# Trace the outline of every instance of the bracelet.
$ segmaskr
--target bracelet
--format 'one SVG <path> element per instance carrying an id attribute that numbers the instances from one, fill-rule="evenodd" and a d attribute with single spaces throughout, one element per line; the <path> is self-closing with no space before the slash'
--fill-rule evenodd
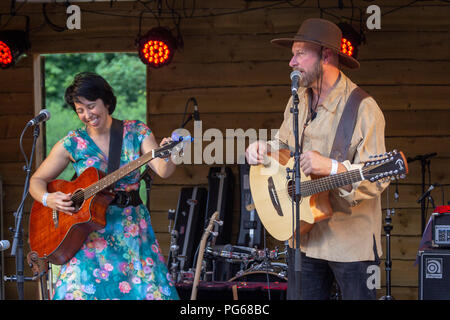
<path id="1" fill-rule="evenodd" d="M 334 175 L 337 174 L 338 170 L 338 162 L 336 160 L 332 159 L 332 166 L 331 170 L 330 175 Z"/>
<path id="2" fill-rule="evenodd" d="M 45 192 L 42 198 L 42 201 L 41 201 L 44 206 L 47 207 L 47 198 L 49 194 L 47 191 L 46 194 Z"/>

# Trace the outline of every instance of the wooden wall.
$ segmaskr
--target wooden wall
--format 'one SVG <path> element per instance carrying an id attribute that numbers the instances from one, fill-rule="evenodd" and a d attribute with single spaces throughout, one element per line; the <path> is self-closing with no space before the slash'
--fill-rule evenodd
<path id="1" fill-rule="evenodd" d="M 278 4 L 267 8 L 234 14 L 212 15 L 273 4 L 277 2 L 215 1 L 196 1 L 195 18 L 183 18 L 180 25 L 185 47 L 178 52 L 170 65 L 160 70 L 148 70 L 148 124 L 159 138 L 168 135 L 180 125 L 185 104 L 189 96 L 197 99 L 204 129 L 215 128 L 222 130 L 234 128 L 277 129 L 282 122 L 282 113 L 289 95 L 290 51 L 270 44 L 270 39 L 294 34 L 303 19 L 320 16 L 316 1 L 308 0 L 299 8 L 295 7 L 300 1 Z M 450 5 L 440 1 L 421 2 L 396 10 L 400 6 L 406 6 L 410 0 L 377 1 L 382 13 L 381 30 L 366 30 L 367 42 L 360 50 L 361 69 L 354 71 L 343 71 L 355 82 L 360 85 L 377 100 L 386 118 L 386 148 L 403 150 L 408 157 L 435 152 L 439 154 L 431 161 L 431 181 L 449 185 L 450 131 L 447 124 L 450 117 L 449 98 L 450 47 Z M 139 3 L 118 2 L 113 4 L 99 3 L 80 4 L 82 11 L 81 30 L 55 32 L 43 23 L 41 4 L 27 4 L 20 8 L 20 13 L 31 16 L 31 31 L 32 54 L 49 53 L 134 51 L 134 42 L 139 26 L 137 17 L 143 8 Z M 24 180 L 23 159 L 18 148 L 18 139 L 23 126 L 35 113 L 35 96 L 40 89 L 34 89 L 37 80 L 36 56 L 31 55 L 13 68 L 0 71 L 0 173 L 4 182 L 4 237 L 13 241 L 7 228 L 14 225 L 13 213 L 19 202 Z M 421 195 L 421 178 L 420 165 L 417 161 L 410 164 L 410 175 L 399 183 L 400 200 L 393 202 L 394 184 L 389 188 L 390 204 L 396 211 L 393 219 L 392 254 L 393 259 L 392 294 L 396 299 L 417 299 L 417 268 L 413 266 L 421 236 L 421 210 L 415 200 Z M 156 177 L 151 196 L 152 223 L 163 251 L 167 255 L 169 244 L 167 209 L 176 208 L 180 187 L 194 185 L 207 186 L 208 165 L 181 165 L 171 178 L 164 180 Z M 58 5 L 48 5 L 50 21 L 59 25 L 65 25 L 65 9 Z M 336 9 L 336 1 L 323 1 L 319 3 L 333 15 L 350 17 L 350 8 Z M 233 240 L 236 240 L 239 226 L 239 205 L 236 205 L 233 218 Z M 6 274 L 15 273 L 15 261 L 6 251 Z M 36 298 L 36 283 L 26 283 L 26 298 Z M 147 12 L 141 29 L 146 31 L 157 24 Z M 8 283 L 7 288 L 7 299 L 16 299 L 15 284 Z M 6 29 L 21 28 L 23 22 L 16 16 L 8 25 Z M 354 5 L 362 9 L 364 15 L 368 2 L 354 0 Z M 161 19 L 161 25 L 173 28 L 172 19 Z M 384 295 L 384 259 L 382 265 L 382 287 L 378 295 Z M 0 13 L 9 13 L 9 4 L 1 3 Z M 29 151 L 32 139 L 29 133 L 24 144 Z M 442 204 L 441 192 L 434 194 L 437 203 Z M 338 22 L 332 15 L 325 13 L 323 17 Z M 269 238 L 269 246 L 282 245 Z M 383 207 L 386 208 L 386 191 L 383 195 Z M 237 184 L 235 198 L 237 204 L 239 197 Z M 28 215 L 31 201 L 24 209 Z M 237 179 L 237 166 L 232 166 Z M 189 17 L 192 11 L 184 10 Z M 192 131 L 192 123 L 187 128 Z"/>

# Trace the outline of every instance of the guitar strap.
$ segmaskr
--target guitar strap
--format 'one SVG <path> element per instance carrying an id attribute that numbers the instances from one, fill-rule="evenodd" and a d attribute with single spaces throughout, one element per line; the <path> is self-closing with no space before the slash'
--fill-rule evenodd
<path id="1" fill-rule="evenodd" d="M 107 173 L 109 174 L 116 170 L 120 168 L 120 161 L 122 148 L 123 134 L 123 121 L 119 120 L 113 118 L 113 119 L 110 131 L 110 136 L 109 149 L 108 162 Z"/>
<path id="2" fill-rule="evenodd" d="M 347 156 L 354 130 L 357 118 L 357 116 L 360 104 L 364 99 L 371 96 L 359 87 L 356 87 L 351 93 L 344 108 L 336 133 L 332 148 L 329 157 L 343 163 L 344 160 L 348 160 L 352 161 L 354 159 L 347 159 Z"/>

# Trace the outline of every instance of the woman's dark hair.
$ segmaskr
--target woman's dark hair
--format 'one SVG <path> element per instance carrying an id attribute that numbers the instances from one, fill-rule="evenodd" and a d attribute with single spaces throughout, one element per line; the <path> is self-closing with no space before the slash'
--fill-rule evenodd
<path id="1" fill-rule="evenodd" d="M 108 107 L 109 115 L 114 112 L 116 105 L 116 99 L 113 90 L 109 84 L 104 78 L 97 74 L 89 72 L 82 72 L 75 76 L 72 84 L 65 90 L 65 101 L 76 111 L 74 103 L 79 102 L 79 97 L 83 97 L 88 100 L 93 101 L 100 99 L 102 100 L 106 107 Z"/>

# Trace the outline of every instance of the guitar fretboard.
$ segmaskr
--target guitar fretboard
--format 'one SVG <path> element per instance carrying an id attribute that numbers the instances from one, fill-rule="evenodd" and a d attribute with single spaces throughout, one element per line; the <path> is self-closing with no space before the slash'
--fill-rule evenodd
<path id="1" fill-rule="evenodd" d="M 312 180 L 302 182 L 300 187 L 302 196 L 310 196 L 314 194 L 334 189 L 357 182 L 363 180 L 359 169 L 355 169 L 347 172 Z"/>
<path id="2" fill-rule="evenodd" d="M 138 169 L 144 165 L 152 159 L 152 153 L 150 152 L 145 154 L 139 158 L 129 163 L 118 169 L 112 173 L 104 177 L 95 183 L 84 189 L 84 199 L 87 199 L 93 196 L 99 192 L 112 185 L 130 173 Z"/>

